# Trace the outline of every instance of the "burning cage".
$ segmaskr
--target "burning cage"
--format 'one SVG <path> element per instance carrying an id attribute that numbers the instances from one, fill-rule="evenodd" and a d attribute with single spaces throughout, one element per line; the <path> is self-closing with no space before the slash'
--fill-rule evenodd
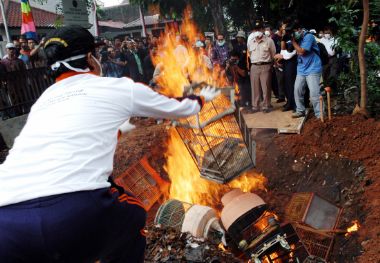
<path id="1" fill-rule="evenodd" d="M 205 104 L 203 108 L 199 114 L 176 122 L 177 130 L 198 168 L 202 177 L 219 183 L 227 183 L 241 174 L 241 173 L 254 167 L 255 163 L 255 147 L 247 146 L 243 138 L 240 127 L 235 117 L 234 92 L 234 88 L 221 88 L 222 94 L 212 101 Z"/>

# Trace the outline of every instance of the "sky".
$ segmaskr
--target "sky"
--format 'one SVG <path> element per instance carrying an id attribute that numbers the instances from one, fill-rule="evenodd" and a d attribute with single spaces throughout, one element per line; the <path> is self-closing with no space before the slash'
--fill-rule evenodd
<path id="1" fill-rule="evenodd" d="M 120 3 L 122 1 L 120 0 L 102 0 L 103 4 L 104 2 L 105 7 L 116 5 Z"/>

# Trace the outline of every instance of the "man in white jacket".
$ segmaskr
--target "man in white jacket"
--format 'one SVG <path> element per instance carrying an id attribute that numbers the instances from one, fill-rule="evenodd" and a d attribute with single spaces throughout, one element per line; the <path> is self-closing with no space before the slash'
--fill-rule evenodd
<path id="1" fill-rule="evenodd" d="M 45 91 L 33 106 L 25 126 L 17 138 L 6 160 L 0 167 L 0 259 L 1 263 L 20 262 L 94 262 L 99 259 L 103 262 L 143 262 L 145 245 L 144 229 L 146 213 L 140 201 L 133 196 L 108 181 L 113 169 L 113 157 L 117 142 L 118 128 L 132 116 L 163 118 L 176 118 L 189 116 L 198 113 L 205 102 L 212 100 L 218 93 L 210 89 L 201 90 L 201 95 L 179 100 L 168 98 L 153 91 L 148 87 L 126 78 L 119 79 L 100 77 L 101 66 L 92 53 L 95 49 L 94 38 L 88 31 L 80 27 L 71 26 L 57 29 L 48 37 L 44 47 L 51 73 L 57 81 Z"/>

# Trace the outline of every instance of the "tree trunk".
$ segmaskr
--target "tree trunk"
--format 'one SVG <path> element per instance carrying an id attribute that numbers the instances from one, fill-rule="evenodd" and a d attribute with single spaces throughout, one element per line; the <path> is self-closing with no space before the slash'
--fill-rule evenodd
<path id="1" fill-rule="evenodd" d="M 360 106 L 360 110 L 355 112 L 357 112 L 366 115 L 368 115 L 367 108 L 366 110 L 367 104 L 367 74 L 365 58 L 365 47 L 368 28 L 369 16 L 369 0 L 362 0 L 363 8 L 363 21 L 360 35 L 359 39 L 358 50 L 358 54 L 360 74 L 361 92 Z"/>
<path id="2" fill-rule="evenodd" d="M 209 2 L 211 10 L 215 28 L 216 34 L 223 34 L 226 38 L 227 39 L 226 33 L 226 29 L 224 25 L 224 21 L 223 10 L 221 0 L 209 0 Z"/>

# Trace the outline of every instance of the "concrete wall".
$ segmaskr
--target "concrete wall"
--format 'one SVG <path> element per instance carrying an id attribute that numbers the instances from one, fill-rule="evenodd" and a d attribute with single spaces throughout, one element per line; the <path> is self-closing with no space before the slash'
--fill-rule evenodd
<path id="1" fill-rule="evenodd" d="M 13 146 L 14 140 L 19 134 L 24 126 L 26 122 L 28 116 L 27 114 L 21 116 L 5 120 L 0 120 L 0 131 L 7 146 L 10 148 Z"/>

